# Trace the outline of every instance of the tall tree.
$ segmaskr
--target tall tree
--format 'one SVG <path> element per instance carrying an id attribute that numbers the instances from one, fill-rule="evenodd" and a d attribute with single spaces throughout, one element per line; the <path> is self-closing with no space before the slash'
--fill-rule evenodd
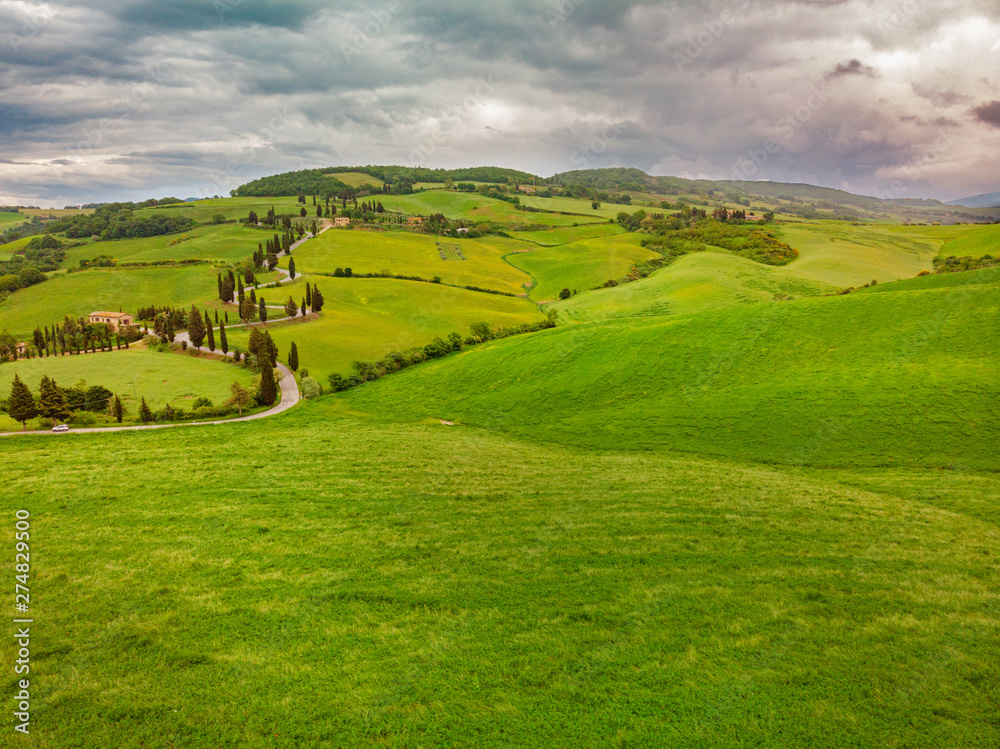
<path id="1" fill-rule="evenodd" d="M 289 258 L 289 277 L 294 280 L 296 273 L 295 266 L 295 262 L 293 258 Z"/>
<path id="2" fill-rule="evenodd" d="M 264 297 L 262 295 L 259 300 L 259 318 L 262 323 L 266 323 L 268 314 L 268 311 L 266 306 Z"/>
<path id="3" fill-rule="evenodd" d="M 112 407 L 112 414 L 118 423 L 122 423 L 124 414 L 124 408 L 119 395 L 115 395 Z"/>
<path id="4" fill-rule="evenodd" d="M 224 325 L 224 322 L 220 322 L 220 326 L 219 330 L 220 334 L 220 347 L 224 354 L 228 354 L 228 342 Z"/>
<path id="5" fill-rule="evenodd" d="M 312 308 L 313 304 L 312 300 L 311 287 L 307 282 L 306 291 L 305 302 L 308 307 Z"/>
<path id="6" fill-rule="evenodd" d="M 299 365 L 298 352 L 296 343 L 293 341 L 290 346 L 288 358 L 288 367 L 294 372 L 298 370 Z"/>
<path id="7" fill-rule="evenodd" d="M 38 415 L 38 410 L 31 392 L 16 373 L 12 384 L 10 396 L 7 403 L 7 412 L 14 420 L 22 423 L 22 427 L 26 432 L 26 422 Z"/>
<path id="8" fill-rule="evenodd" d="M 303 297 L 301 301 L 301 313 L 304 317 L 307 313 L 307 307 L 305 298 Z"/>
<path id="9" fill-rule="evenodd" d="M 207 346 L 213 353 L 216 349 L 215 337 L 214 332 L 214 327 L 211 322 L 206 311 L 206 322 L 207 342 Z"/>
<path id="10" fill-rule="evenodd" d="M 165 336 L 170 343 L 174 342 L 175 335 L 173 323 L 173 319 L 172 315 L 168 315 L 165 322 Z"/>
<path id="11" fill-rule="evenodd" d="M 142 397 L 139 412 L 140 421 L 144 424 L 148 423 L 154 420 L 154 417 L 144 397 Z"/>
<path id="12" fill-rule="evenodd" d="M 38 411 L 41 416 L 51 419 L 53 428 L 61 420 L 69 418 L 72 413 L 67 404 L 64 392 L 59 388 L 53 380 L 43 375 L 40 386 L 39 405 Z"/>
<path id="13" fill-rule="evenodd" d="M 321 311 L 324 303 L 324 298 L 318 286 L 313 285 L 312 302 L 312 309 L 315 314 Z"/>
<path id="14" fill-rule="evenodd" d="M 196 348 L 200 348 L 203 344 L 206 334 L 206 327 L 200 311 L 193 304 L 191 310 L 188 316 L 188 333 L 191 344 Z"/>
<path id="15" fill-rule="evenodd" d="M 269 361 L 266 356 L 260 363 L 261 380 L 260 387 L 260 398 L 262 402 L 269 406 L 273 405 L 277 398 L 277 388 L 274 376 L 274 371 Z"/>
<path id="16" fill-rule="evenodd" d="M 293 298 L 289 297 L 288 301 L 284 304 L 285 312 L 288 317 L 295 317 L 298 311 L 298 307 Z"/>

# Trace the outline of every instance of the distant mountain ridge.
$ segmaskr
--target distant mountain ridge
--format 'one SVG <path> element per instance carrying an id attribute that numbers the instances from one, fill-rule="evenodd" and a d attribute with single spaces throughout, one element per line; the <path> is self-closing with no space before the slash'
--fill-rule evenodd
<path id="1" fill-rule="evenodd" d="M 993 192 L 970 197 L 948 202 L 947 205 L 959 206 L 971 208 L 985 208 L 1000 207 L 1000 192 Z"/>

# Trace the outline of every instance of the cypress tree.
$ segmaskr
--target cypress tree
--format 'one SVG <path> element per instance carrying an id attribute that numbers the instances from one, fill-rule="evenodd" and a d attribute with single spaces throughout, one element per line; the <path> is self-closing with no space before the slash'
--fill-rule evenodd
<path id="1" fill-rule="evenodd" d="M 22 423 L 23 431 L 26 431 L 26 422 L 39 414 L 31 392 L 16 373 L 7 405 L 7 412 L 14 420 Z"/>
<path id="2" fill-rule="evenodd" d="M 148 423 L 154 419 L 153 414 L 143 396 L 140 407 L 139 416 L 141 422 L 145 424 Z"/>
<path id="3" fill-rule="evenodd" d="M 205 339 L 206 331 L 206 327 L 203 320 L 202 315 L 193 304 L 191 310 L 188 316 L 188 333 L 191 344 L 196 348 L 201 348 Z"/>
<path id="4" fill-rule="evenodd" d="M 289 275 L 290 279 L 294 280 L 296 273 L 295 266 L 295 262 L 293 258 L 289 258 Z"/>
<path id="5" fill-rule="evenodd" d="M 245 298 L 245 291 L 242 279 L 241 277 L 237 279 L 237 292 L 238 301 L 242 303 Z"/>
<path id="6" fill-rule="evenodd" d="M 260 397 L 262 402 L 271 407 L 277 398 L 277 389 L 272 366 L 266 357 L 260 363 L 261 378 L 260 391 Z"/>
<path id="7" fill-rule="evenodd" d="M 313 306 L 311 290 L 311 286 L 307 282 L 305 301 L 307 306 L 311 308 Z"/>
<path id="8" fill-rule="evenodd" d="M 219 322 L 219 317 L 218 312 L 216 309 L 214 315 L 214 320 L 215 324 L 218 324 Z"/>
<path id="9" fill-rule="evenodd" d="M 318 287 L 314 285 L 312 296 L 312 309 L 315 314 L 321 311 L 324 303 L 324 299 L 322 294 Z"/>
<path id="10" fill-rule="evenodd" d="M 307 313 L 306 299 L 303 297 L 301 301 L 301 313 L 304 317 Z"/>
<path id="11" fill-rule="evenodd" d="M 174 340 L 175 336 L 173 324 L 173 319 L 172 315 L 168 315 L 165 322 L 165 334 L 167 339 L 171 344 Z"/>
<path id="12" fill-rule="evenodd" d="M 297 346 L 293 340 L 290 347 L 288 359 L 288 367 L 294 372 L 298 370 L 299 364 Z"/>
<path id="13" fill-rule="evenodd" d="M 112 409 L 114 417 L 119 424 L 123 422 L 124 409 L 120 398 L 117 394 L 114 398 Z"/>
<path id="14" fill-rule="evenodd" d="M 224 313 L 226 323 L 227 322 L 229 322 L 228 311 L 226 311 Z"/>
<path id="15" fill-rule="evenodd" d="M 284 305 L 286 315 L 289 317 L 296 317 L 298 310 L 297 306 L 292 297 L 289 297 L 288 301 Z"/>
<path id="16" fill-rule="evenodd" d="M 218 292 L 220 300 L 226 301 L 223 295 L 223 285 L 222 276 L 221 272 L 219 272 L 217 278 Z"/>
<path id="17" fill-rule="evenodd" d="M 220 329 L 219 327 L 220 337 L 220 347 L 224 354 L 228 354 L 228 343 L 224 323 L 220 323 Z"/>
<path id="18" fill-rule="evenodd" d="M 214 332 L 214 327 L 210 321 L 206 321 L 207 323 L 206 327 L 207 329 L 207 345 L 210 351 L 214 352 L 216 348 Z M 207 311 L 206 316 L 207 318 Z"/>
<path id="19" fill-rule="evenodd" d="M 265 300 L 262 295 L 259 300 L 259 318 L 262 323 L 266 323 L 268 314 L 268 311 L 265 304 Z"/>

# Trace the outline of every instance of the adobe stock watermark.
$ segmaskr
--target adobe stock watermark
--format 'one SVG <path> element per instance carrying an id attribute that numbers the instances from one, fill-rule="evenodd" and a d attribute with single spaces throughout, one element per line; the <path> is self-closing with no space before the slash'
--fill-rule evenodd
<path id="1" fill-rule="evenodd" d="M 694 34 L 688 35 L 686 39 L 688 43 L 683 52 L 674 52 L 673 59 L 679 72 L 683 72 L 687 66 L 691 65 L 726 32 L 727 27 L 739 20 L 739 13 L 743 13 L 751 6 L 751 0 L 731 0 L 732 5 L 736 6 L 735 10 L 729 7 L 724 8 L 718 16 L 710 21 L 703 23 L 701 30 Z"/>
<path id="2" fill-rule="evenodd" d="M 142 81 L 134 84 L 130 87 L 128 95 L 115 101 L 112 105 L 112 117 L 104 118 L 68 151 L 65 158 L 49 163 L 54 168 L 72 162 L 72 156 L 79 161 L 84 161 L 87 155 L 105 145 L 108 139 L 120 125 L 131 119 L 136 109 L 152 95 L 155 84 L 160 83 L 166 78 L 169 68 L 157 60 L 152 63 L 146 63 L 147 74 Z"/>
<path id="3" fill-rule="evenodd" d="M 491 72 L 488 76 L 479 79 L 474 92 L 465 98 L 462 103 L 447 110 L 433 132 L 419 139 L 414 150 L 410 152 L 406 164 L 412 168 L 424 166 L 427 161 L 448 138 L 448 133 L 445 126 L 460 127 L 466 120 L 484 107 L 497 90 L 498 85 L 494 80 Z"/>
<path id="4" fill-rule="evenodd" d="M 550 27 L 554 30 L 560 25 L 568 20 L 581 7 L 590 0 L 557 0 L 553 7 L 547 8 L 545 12 L 546 20 Z"/>
<path id="5" fill-rule="evenodd" d="M 880 31 L 887 34 L 901 30 L 912 17 L 921 9 L 916 0 L 901 0 L 898 2 L 880 3 L 877 27 Z"/>
<path id="6" fill-rule="evenodd" d="M 30 6 L 28 17 L 17 30 L 9 30 L 6 35 L 8 43 L 15 52 L 19 52 L 25 42 L 37 38 L 50 23 L 59 15 L 59 11 L 67 0 L 55 0 L 51 2 Z"/>
<path id="7" fill-rule="evenodd" d="M 232 185 L 239 179 L 245 160 L 239 161 L 234 160 L 227 163 L 225 167 L 207 175 L 207 180 L 200 189 L 203 195 L 207 198 L 216 195 L 225 196 L 229 194 Z M 267 125 L 256 133 L 257 139 L 261 142 L 269 143 L 288 126 L 291 117 L 285 104 L 281 109 L 272 109 L 272 115 Z"/>
<path id="8" fill-rule="evenodd" d="M 369 19 L 362 28 L 355 33 L 349 42 L 342 43 L 340 49 L 347 63 L 351 63 L 354 57 L 362 53 L 370 46 L 374 39 L 382 34 L 390 24 L 395 16 L 402 10 L 403 6 L 399 0 L 391 0 L 382 10 L 366 10 Z"/>
<path id="9" fill-rule="evenodd" d="M 821 108 L 832 98 L 825 80 L 821 84 L 811 86 L 810 93 L 805 102 L 774 124 L 780 138 L 767 138 L 759 147 L 747 149 L 733 165 L 730 179 L 734 181 L 744 181 L 753 179 L 768 162 L 772 156 L 780 152 L 782 142 L 788 142 L 796 132 L 806 125 Z"/>
<path id="10" fill-rule="evenodd" d="M 953 146 L 955 141 L 949 137 L 942 127 L 938 126 L 938 138 L 932 143 L 927 148 L 916 162 L 903 166 L 901 179 L 894 180 L 887 191 L 876 191 L 874 196 L 882 200 L 897 200 L 903 198 L 908 192 L 905 182 L 914 183 L 918 181 L 928 169 L 937 163 Z"/>
<path id="11" fill-rule="evenodd" d="M 588 144 L 582 145 L 571 155 L 570 162 L 576 169 L 584 169 L 589 168 L 608 150 L 609 146 L 618 141 L 624 132 L 622 125 L 618 123 L 614 123 L 602 129 Z"/>

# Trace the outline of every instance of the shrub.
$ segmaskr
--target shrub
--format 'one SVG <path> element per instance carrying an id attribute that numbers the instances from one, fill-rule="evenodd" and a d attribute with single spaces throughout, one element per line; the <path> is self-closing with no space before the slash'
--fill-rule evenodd
<path id="1" fill-rule="evenodd" d="M 322 394 L 322 389 L 319 383 L 314 379 L 310 377 L 303 377 L 301 384 L 301 388 L 303 397 L 310 400 L 320 397 Z"/>

